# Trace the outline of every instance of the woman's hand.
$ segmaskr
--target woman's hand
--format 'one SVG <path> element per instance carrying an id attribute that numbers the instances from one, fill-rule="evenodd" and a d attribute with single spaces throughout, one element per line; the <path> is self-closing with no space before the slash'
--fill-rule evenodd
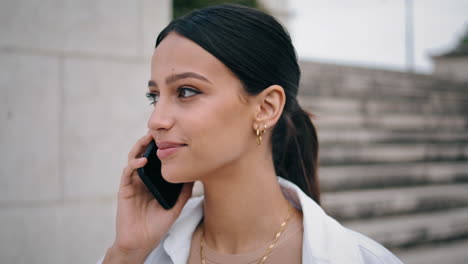
<path id="1" fill-rule="evenodd" d="M 147 158 L 141 157 L 152 138 L 151 134 L 148 132 L 145 136 L 138 140 L 129 153 L 128 158 L 128 165 L 124 170 L 121 179 L 118 195 L 118 202 L 116 222 L 116 237 L 112 246 L 108 251 L 104 260 L 104 263 L 110 262 L 115 263 L 142 263 L 148 255 L 159 243 L 179 215 L 183 207 L 191 196 L 193 183 L 188 183 L 184 184 L 181 194 L 173 208 L 166 210 L 162 207 L 149 191 L 145 185 L 137 174 L 137 169 L 144 166 L 147 162 Z"/>

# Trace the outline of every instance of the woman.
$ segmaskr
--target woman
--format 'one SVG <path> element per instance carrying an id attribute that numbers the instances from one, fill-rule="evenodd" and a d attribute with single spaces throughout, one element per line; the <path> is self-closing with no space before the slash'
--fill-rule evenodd
<path id="1" fill-rule="evenodd" d="M 152 60 L 148 97 L 154 108 L 148 123 L 149 132 L 138 141 L 129 153 L 128 164 L 122 175 L 118 198 L 116 238 L 103 259 L 103 263 L 350 263 L 401 263 L 398 259 L 379 244 L 364 236 L 343 227 L 323 212 L 319 205 L 320 199 L 317 172 L 318 141 L 315 129 L 308 114 L 300 108 L 296 98 L 299 86 L 300 72 L 295 51 L 288 34 L 274 18 L 255 9 L 234 5 L 219 5 L 199 10 L 173 21 L 159 34 Z M 176 205 L 170 210 L 163 209 L 148 191 L 135 172 L 148 161 L 140 156 L 151 140 L 155 140 L 159 148 L 157 154 L 162 164 L 162 175 L 169 182 L 185 184 Z M 204 196 L 190 198 L 194 181 L 203 182 Z"/>

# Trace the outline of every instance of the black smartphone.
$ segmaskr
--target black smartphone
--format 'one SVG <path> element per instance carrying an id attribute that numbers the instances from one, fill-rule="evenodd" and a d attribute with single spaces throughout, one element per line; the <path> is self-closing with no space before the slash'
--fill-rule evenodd
<path id="1" fill-rule="evenodd" d="M 153 195 L 156 198 L 163 208 L 168 209 L 172 208 L 175 204 L 181 192 L 183 185 L 183 183 L 176 184 L 168 182 L 162 177 L 161 170 L 161 162 L 156 154 L 157 146 L 153 139 L 142 156 L 147 158 L 149 160 L 144 167 L 138 168 L 137 172 L 139 176 Z"/>

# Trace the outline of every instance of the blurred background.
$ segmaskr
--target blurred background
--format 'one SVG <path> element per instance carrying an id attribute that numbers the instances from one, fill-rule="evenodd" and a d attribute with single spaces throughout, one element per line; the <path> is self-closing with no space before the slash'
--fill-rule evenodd
<path id="1" fill-rule="evenodd" d="M 0 100 L 1 118 L 0 141 L 0 263 L 95 263 L 113 242 L 117 188 L 129 149 L 146 131 L 146 125 L 151 109 L 145 95 L 156 34 L 172 19 L 193 9 L 216 3 L 233 2 L 257 7 L 277 17 L 289 31 L 299 55 L 302 72 L 300 104 L 318 116 L 314 121 L 318 128 L 320 145 L 320 176 L 324 209 L 342 223 L 379 241 L 396 253 L 406 263 L 468 263 L 468 81 L 468 0 L 357 0 L 349 1 L 327 0 L 188 1 L 176 0 L 81 0 L 0 0 Z"/>

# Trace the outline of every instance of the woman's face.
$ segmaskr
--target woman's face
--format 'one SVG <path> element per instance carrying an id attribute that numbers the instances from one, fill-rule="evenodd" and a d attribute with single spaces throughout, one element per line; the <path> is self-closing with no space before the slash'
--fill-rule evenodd
<path id="1" fill-rule="evenodd" d="M 253 109 L 239 79 L 223 64 L 215 57 L 190 40 L 172 31 L 156 48 L 152 57 L 151 76 L 149 83 L 150 100 L 155 101 L 153 111 L 148 121 L 148 126 L 159 148 L 158 155 L 162 164 L 162 175 L 168 182 L 189 182 L 202 179 L 207 175 L 214 175 L 222 169 L 228 169 L 234 166 L 255 143 L 255 135 L 253 129 Z"/>

